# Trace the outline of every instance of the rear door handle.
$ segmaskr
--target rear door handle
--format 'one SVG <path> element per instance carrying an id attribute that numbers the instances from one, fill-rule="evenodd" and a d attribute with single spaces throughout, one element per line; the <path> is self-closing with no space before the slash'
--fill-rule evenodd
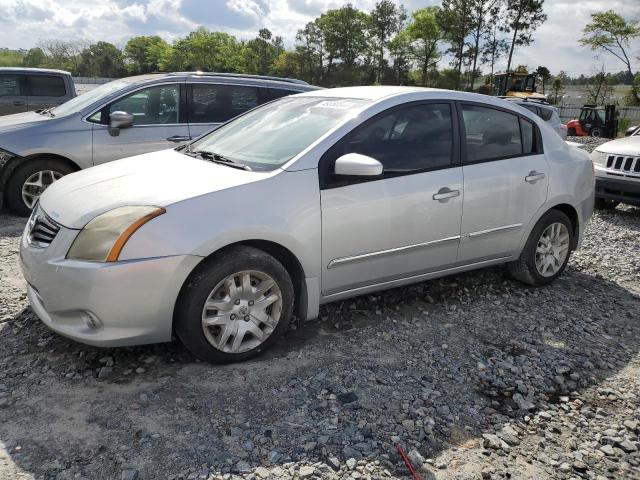
<path id="1" fill-rule="evenodd" d="M 23 106 L 25 105 L 25 101 L 14 100 L 13 103 L 14 106 Z"/>
<path id="2" fill-rule="evenodd" d="M 534 171 L 529 172 L 529 174 L 525 177 L 525 181 L 532 184 L 536 182 L 545 178 L 545 173 L 538 172 L 534 170 Z"/>
<path id="3" fill-rule="evenodd" d="M 174 136 L 166 138 L 167 141 L 177 143 L 183 142 L 191 140 L 191 137 L 187 136 L 183 136 L 175 135 Z"/>
<path id="4" fill-rule="evenodd" d="M 443 203 L 447 201 L 450 198 L 457 197 L 461 194 L 459 190 L 452 190 L 447 187 L 443 187 L 435 194 L 434 194 L 432 198 Z"/>

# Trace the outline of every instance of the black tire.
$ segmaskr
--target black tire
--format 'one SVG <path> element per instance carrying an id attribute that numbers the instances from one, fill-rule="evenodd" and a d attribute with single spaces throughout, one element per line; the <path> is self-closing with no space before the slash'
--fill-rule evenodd
<path id="1" fill-rule="evenodd" d="M 29 216 L 31 213 L 31 209 L 24 201 L 22 197 L 22 188 L 26 180 L 34 174 L 38 172 L 47 170 L 59 173 L 64 176 L 75 171 L 70 165 L 60 159 L 54 158 L 41 157 L 37 159 L 27 161 L 23 165 L 19 166 L 9 180 L 7 187 L 6 197 L 9 208 L 13 213 L 22 216 Z"/>
<path id="2" fill-rule="evenodd" d="M 287 329 L 292 316 L 295 292 L 289 274 L 280 262 L 270 255 L 259 249 L 247 246 L 238 246 L 227 249 L 221 254 L 207 260 L 197 267 L 187 280 L 181 291 L 176 307 L 174 319 L 175 330 L 178 337 L 189 350 L 200 359 L 213 363 L 229 363 L 245 361 L 258 355 L 270 348 Z M 258 346 L 250 350 L 239 353 L 225 352 L 213 346 L 207 339 L 203 330 L 202 319 L 204 305 L 215 287 L 228 276 L 247 270 L 258 271 L 268 275 L 275 281 L 281 293 L 282 303 L 280 319 L 270 335 Z M 239 319 L 235 321 L 244 322 Z"/>
<path id="3" fill-rule="evenodd" d="M 549 284 L 562 274 L 568 262 L 573 244 L 574 238 L 574 230 L 571 222 L 567 215 L 558 210 L 550 210 L 537 222 L 532 231 L 518 260 L 507 264 L 508 270 L 512 277 L 519 281 L 532 286 L 541 286 Z M 536 250 L 538 242 L 544 231 L 552 224 L 558 222 L 563 224 L 567 229 L 569 236 L 569 250 L 563 263 L 559 269 L 553 276 L 545 277 L 539 273 L 535 263 Z"/>
<path id="4" fill-rule="evenodd" d="M 592 137 L 599 138 L 603 136 L 603 132 L 601 128 L 597 127 L 595 127 L 591 130 L 590 135 Z"/>
<path id="5" fill-rule="evenodd" d="M 608 199 L 597 197 L 595 199 L 594 208 L 597 210 L 612 210 L 616 208 L 620 203 L 619 201 Z"/>
<path id="6" fill-rule="evenodd" d="M 576 135 L 576 131 L 575 128 L 571 127 L 570 127 L 567 132 L 567 135 L 570 136 L 574 136 Z"/>

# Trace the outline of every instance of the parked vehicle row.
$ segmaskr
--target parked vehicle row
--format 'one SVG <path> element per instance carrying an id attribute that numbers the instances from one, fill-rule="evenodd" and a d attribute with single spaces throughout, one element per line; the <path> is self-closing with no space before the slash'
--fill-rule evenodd
<path id="1" fill-rule="evenodd" d="M 102 85 L 55 108 L 0 117 L 0 204 L 4 198 L 13 212 L 27 216 L 43 191 L 52 183 L 68 173 L 125 157 L 169 148 L 197 137 L 236 116 L 259 105 L 284 96 L 317 89 L 300 81 L 280 78 L 221 74 L 190 73 L 186 72 L 129 77 Z"/>
<path id="2" fill-rule="evenodd" d="M 20 254 L 31 306 L 46 325 L 64 336 L 96 346 L 117 346 L 169 341 L 176 335 L 197 357 L 216 362 L 240 361 L 255 356 L 271 346 L 286 329 L 292 314 L 304 320 L 317 317 L 320 304 L 490 265 L 506 264 L 514 277 L 530 285 L 547 285 L 562 273 L 572 251 L 578 247 L 594 206 L 593 169 L 588 153 L 567 145 L 542 118 L 505 100 L 469 93 L 405 87 L 355 87 L 312 91 L 280 99 L 241 114 L 214 131 L 178 147 L 104 164 L 61 178 L 44 192 L 25 229 Z M 193 96 L 200 84 L 193 76 L 143 80 L 157 83 L 80 108 L 81 96 L 70 109 L 83 113 L 67 115 L 87 124 L 94 137 L 91 159 L 119 150 L 132 129 L 123 128 L 127 113 L 143 117 L 140 130 L 150 125 L 148 118 L 186 119 L 187 136 L 193 136 L 190 119 L 226 121 L 224 117 L 203 117 L 219 96 Z M 234 99 L 244 110 L 262 101 L 260 87 L 255 98 L 238 94 Z M 280 91 L 312 88 L 279 82 Z M 152 107 L 150 88 L 159 99 Z"/>

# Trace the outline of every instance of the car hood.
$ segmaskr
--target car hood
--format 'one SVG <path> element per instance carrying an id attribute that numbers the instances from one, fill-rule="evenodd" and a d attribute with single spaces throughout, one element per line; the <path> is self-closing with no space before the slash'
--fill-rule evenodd
<path id="1" fill-rule="evenodd" d="M 26 112 L 11 115 L 0 116 L 0 133 L 12 131 L 18 129 L 27 127 L 33 124 L 53 119 L 47 115 L 43 115 L 33 112 Z"/>
<path id="2" fill-rule="evenodd" d="M 631 136 L 604 143 L 595 149 L 601 152 L 622 155 L 627 155 L 640 156 L 640 136 Z"/>
<path id="3" fill-rule="evenodd" d="M 115 208 L 128 205 L 148 205 L 162 207 L 187 199 L 249 183 L 267 178 L 276 172 L 251 172 L 216 164 L 184 155 L 170 149 L 127 158 L 77 172 L 66 176 L 56 182 L 47 189 L 40 198 L 40 204 L 43 210 L 59 224 L 72 229 L 81 229 L 95 216 Z"/>

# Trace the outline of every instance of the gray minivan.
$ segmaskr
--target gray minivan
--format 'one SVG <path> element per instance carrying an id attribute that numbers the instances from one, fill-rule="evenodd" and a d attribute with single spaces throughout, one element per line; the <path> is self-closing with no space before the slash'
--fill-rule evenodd
<path id="1" fill-rule="evenodd" d="M 76 91 L 71 74 L 65 71 L 49 69 L 29 68 L 0 67 L 0 115 L 6 115 L 55 107 L 75 97 Z"/>
<path id="2" fill-rule="evenodd" d="M 71 172 L 118 159 L 173 147 L 199 136 L 232 118 L 263 103 L 285 96 L 317 89 L 299 80 L 260 76 L 187 72 L 183 73 L 156 74 L 125 78 L 110 82 L 81 95 L 54 109 L 0 117 L 0 198 L 4 199 L 15 214 L 28 215 L 36 203 L 41 193 L 54 181 Z"/>

